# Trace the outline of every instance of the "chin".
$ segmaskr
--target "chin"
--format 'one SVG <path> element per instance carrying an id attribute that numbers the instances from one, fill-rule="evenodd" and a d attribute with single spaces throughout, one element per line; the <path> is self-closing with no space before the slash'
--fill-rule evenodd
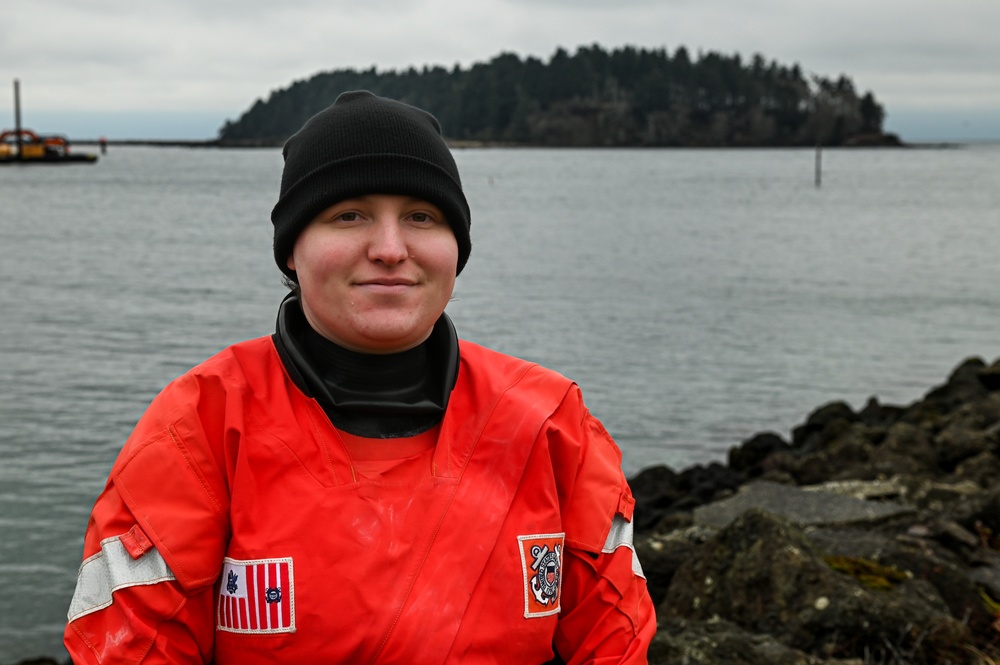
<path id="1" fill-rule="evenodd" d="M 426 328 L 417 330 L 409 328 L 394 329 L 390 327 L 380 327 L 376 330 L 355 337 L 352 341 L 357 348 L 377 353 L 390 353 L 407 350 L 421 343 L 429 336 L 434 324 Z"/>

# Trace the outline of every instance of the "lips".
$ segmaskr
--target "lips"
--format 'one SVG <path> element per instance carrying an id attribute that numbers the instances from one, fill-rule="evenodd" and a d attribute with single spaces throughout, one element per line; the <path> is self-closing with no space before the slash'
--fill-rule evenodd
<path id="1" fill-rule="evenodd" d="M 386 297 L 397 298 L 402 297 L 408 294 L 416 293 L 414 288 L 420 284 L 417 280 L 399 277 L 377 277 L 377 278 L 357 280 L 353 286 L 360 293 L 366 293 L 373 297 Z"/>
<path id="2" fill-rule="evenodd" d="M 417 283 L 412 280 L 399 278 L 387 278 L 373 279 L 367 279 L 356 283 L 362 286 L 412 286 Z"/>
<path id="3" fill-rule="evenodd" d="M 417 281 L 403 278 L 376 278 L 374 279 L 362 280 L 355 282 L 356 285 L 361 286 L 388 287 L 406 287 L 415 285 Z"/>

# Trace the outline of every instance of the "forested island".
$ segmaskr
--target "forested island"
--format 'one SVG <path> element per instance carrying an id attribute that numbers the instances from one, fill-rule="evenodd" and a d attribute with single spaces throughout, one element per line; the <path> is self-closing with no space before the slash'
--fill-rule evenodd
<path id="1" fill-rule="evenodd" d="M 237 121 L 227 121 L 219 133 L 219 146 L 279 146 L 310 117 L 332 103 L 343 91 L 365 89 L 424 108 L 438 117 L 449 140 L 457 144 L 563 147 L 697 147 L 895 145 L 899 139 L 883 132 L 884 109 L 870 91 L 860 95 L 847 75 L 832 79 L 804 73 L 799 65 L 785 66 L 756 54 L 747 62 L 740 56 L 709 52 L 692 57 L 684 46 L 673 51 L 624 47 L 608 51 L 595 44 L 570 53 L 559 47 L 548 61 L 506 53 L 467 68 L 439 66 L 386 71 L 345 69 L 323 72 L 272 92 L 267 100 L 258 99 Z"/>

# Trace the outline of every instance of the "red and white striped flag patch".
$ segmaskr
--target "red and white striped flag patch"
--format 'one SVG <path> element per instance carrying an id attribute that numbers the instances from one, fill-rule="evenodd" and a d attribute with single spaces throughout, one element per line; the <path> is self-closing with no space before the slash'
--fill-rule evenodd
<path id="1" fill-rule="evenodd" d="M 227 557 L 224 561 L 218 597 L 217 614 L 217 629 L 230 632 L 260 634 L 295 632 L 294 590 L 292 558 L 281 558 L 247 561 L 234 560 Z"/>

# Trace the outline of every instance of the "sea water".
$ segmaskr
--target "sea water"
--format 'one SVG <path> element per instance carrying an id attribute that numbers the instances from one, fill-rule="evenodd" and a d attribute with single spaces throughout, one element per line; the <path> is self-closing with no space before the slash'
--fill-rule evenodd
<path id="1" fill-rule="evenodd" d="M 1000 355 L 1000 145 L 948 149 L 827 150 L 822 153 L 822 185 L 815 186 L 813 150 L 457 150 L 456 155 L 472 211 L 473 252 L 448 309 L 462 337 L 550 366 L 579 382 L 589 406 L 619 442 L 628 474 L 651 465 L 687 466 L 725 460 L 728 449 L 762 430 L 785 436 L 818 405 L 840 399 L 859 409 L 870 396 L 901 405 L 917 400 L 967 356 L 992 361 Z M 281 151 L 113 147 L 96 165 L 0 167 L 0 664 L 42 654 L 62 657 L 60 638 L 79 563 L 87 516 L 121 444 L 148 402 L 167 381 L 232 342 L 270 333 L 284 288 L 271 254 L 270 212 L 280 183 Z"/>

